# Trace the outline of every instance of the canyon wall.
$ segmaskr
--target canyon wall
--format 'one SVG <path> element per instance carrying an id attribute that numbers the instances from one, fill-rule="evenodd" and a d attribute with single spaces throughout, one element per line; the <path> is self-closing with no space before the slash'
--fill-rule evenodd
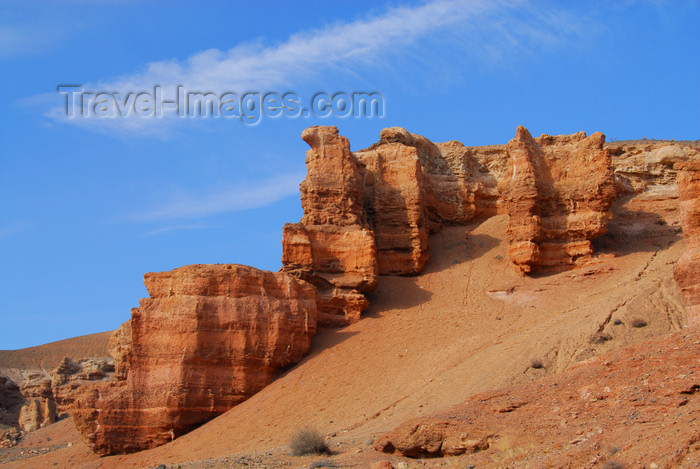
<path id="1" fill-rule="evenodd" d="M 573 268 L 593 259 L 593 239 L 606 233 L 616 193 L 620 199 L 658 186 L 672 200 L 675 181 L 674 163 L 697 158 L 697 150 L 674 145 L 606 144 L 601 133 L 533 137 L 521 126 L 508 144 L 469 148 L 457 142 L 436 143 L 398 127 L 384 129 L 377 144 L 352 153 L 348 140 L 334 127 L 315 126 L 305 130 L 307 176 L 300 186 L 303 219 L 283 226 L 282 272 L 272 273 L 238 265 L 192 265 L 167 272 L 146 274 L 144 279 L 149 295 L 111 338 L 108 349 L 113 358 L 114 382 L 82 387 L 60 398 L 63 405 L 74 400 L 73 411 L 77 428 L 88 445 L 99 454 L 131 452 L 163 444 L 240 403 L 270 383 L 279 370 L 297 362 L 307 353 L 317 325 L 340 326 L 355 323 L 369 304 L 365 294 L 376 287 L 381 275 L 415 275 L 421 272 L 429 258 L 429 235 L 448 225 L 465 225 L 477 219 L 507 212 L 510 261 L 520 273 Z M 697 251 L 697 173 L 684 166 L 686 176 L 679 177 L 685 234 Z M 677 268 L 677 277 L 691 309 L 697 304 L 697 252 Z M 644 168 L 653 152 L 660 154 L 656 166 Z M 73 364 L 67 362 L 61 367 L 76 375 Z"/>
<path id="2" fill-rule="evenodd" d="M 509 167 L 507 175 L 501 182 L 502 201 L 509 216 L 508 234 L 510 259 L 513 264 L 525 273 L 544 268 L 556 268 L 583 263 L 589 260 L 593 252 L 590 240 L 605 234 L 611 215 L 610 208 L 615 196 L 615 189 L 611 156 L 603 147 L 605 138 L 603 134 L 597 132 L 588 137 L 583 131 L 572 135 L 532 137 L 524 127 L 518 127 L 516 137 L 508 143 Z"/>
<path id="3" fill-rule="evenodd" d="M 342 325 L 359 321 L 361 312 L 369 305 L 363 293 L 376 287 L 378 275 L 375 238 L 367 223 L 363 210 L 363 191 L 364 167 L 350 151 L 349 141 L 338 134 L 337 127 L 308 127 L 301 136 L 311 147 L 306 156 L 307 176 L 300 186 L 301 197 L 304 214 L 302 220 L 295 224 L 286 224 L 283 229 L 283 271 L 309 282 L 317 288 L 318 322 L 325 325 Z"/>
<path id="4" fill-rule="evenodd" d="M 674 278 L 681 289 L 686 307 L 688 327 L 700 327 L 700 160 L 676 163 L 674 167 L 678 172 L 677 181 L 680 201 L 681 223 L 686 245 L 686 250 L 678 260 L 674 268 Z"/>
<path id="5" fill-rule="evenodd" d="M 99 455 L 138 451 L 165 443 L 233 407 L 270 383 L 279 370 L 300 360 L 309 350 L 311 338 L 316 330 L 316 298 L 313 286 L 289 275 L 258 270 L 249 266 L 230 265 L 192 265 L 166 272 L 145 274 L 144 282 L 151 298 L 142 299 L 138 308 L 133 309 L 130 324 L 116 331 L 110 348 L 117 353 L 117 368 L 120 381 L 81 388 L 73 408 L 74 422 L 86 444 Z"/>
<path id="6" fill-rule="evenodd" d="M 40 369 L 30 370 L 24 375 L 24 379 L 17 384 L 8 378 L 0 375 L 0 409 L 5 409 L 0 415 L 0 425 L 12 426 L 18 428 L 24 432 L 32 431 L 55 422 L 60 416 L 64 415 L 69 411 L 78 389 L 82 386 L 100 381 L 111 381 L 114 369 L 113 360 L 107 357 L 97 358 L 93 357 L 74 360 L 64 356 L 58 366 L 47 372 Z M 11 405 L 3 403 L 3 395 L 9 395 L 13 397 L 10 401 Z"/>
<path id="7" fill-rule="evenodd" d="M 411 275 L 420 273 L 429 257 L 429 236 L 445 225 L 465 225 L 475 218 L 504 213 L 510 214 L 509 237 L 511 262 L 523 272 L 571 267 L 590 260 L 593 250 L 590 240 L 604 234 L 611 216 L 610 207 L 616 194 L 611 156 L 604 148 L 604 135 L 596 133 L 587 138 L 584 132 L 568 136 L 532 138 L 526 129 L 519 127 L 516 136 L 509 144 L 484 147 L 467 147 L 456 141 L 437 143 L 398 127 L 383 129 L 378 142 L 366 149 L 352 152 L 348 140 L 339 135 L 337 127 L 316 126 L 305 130 L 302 137 L 310 146 L 306 159 L 308 174 L 300 189 L 304 213 L 301 222 L 284 226 L 282 269 L 317 286 L 319 325 L 344 325 L 358 321 L 367 304 L 364 294 L 376 287 L 378 275 Z"/>

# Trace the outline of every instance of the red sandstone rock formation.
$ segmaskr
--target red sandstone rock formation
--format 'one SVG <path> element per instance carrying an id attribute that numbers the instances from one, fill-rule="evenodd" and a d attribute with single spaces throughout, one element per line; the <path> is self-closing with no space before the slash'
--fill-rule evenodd
<path id="1" fill-rule="evenodd" d="M 364 195 L 365 212 L 376 241 L 378 266 L 380 274 L 414 274 L 420 272 L 428 258 L 428 238 L 429 230 L 426 206 L 426 185 L 416 147 L 407 145 L 397 139 L 384 142 L 371 148 L 355 154 L 365 166 Z M 382 138 L 386 137 L 389 131 L 395 131 L 400 136 L 412 139 L 411 135 L 403 129 L 394 128 L 382 130 Z"/>
<path id="2" fill-rule="evenodd" d="M 141 300 L 139 307 L 132 310 L 129 335 L 127 327 L 120 328 L 110 349 L 119 351 L 128 364 L 119 368 L 128 371 L 125 380 L 82 388 L 73 410 L 76 426 L 85 441 L 95 453 L 108 454 L 138 451 L 165 443 L 238 404 L 271 382 L 277 370 L 300 360 L 307 352 L 316 329 L 316 297 L 312 286 L 284 273 L 273 273 L 238 265 L 192 265 L 166 272 L 145 274 L 144 282 L 151 298 Z"/>
<path id="3" fill-rule="evenodd" d="M 55 402 L 51 399 L 39 398 L 33 398 L 21 408 L 18 422 L 21 429 L 25 432 L 33 431 L 55 422 L 57 415 Z"/>
<path id="4" fill-rule="evenodd" d="M 306 160 L 308 175 L 300 187 L 304 215 L 299 223 L 285 225 L 283 233 L 283 271 L 308 281 L 316 286 L 318 294 L 318 319 L 320 324 L 329 325 L 349 324 L 360 319 L 360 313 L 369 305 L 362 292 L 371 291 L 376 285 L 378 272 L 377 265 L 375 239 L 367 224 L 364 214 L 362 197 L 364 172 L 363 166 L 351 152 L 348 140 L 339 135 L 336 127 L 308 127 L 301 136 L 312 147 L 307 152 Z"/>
<path id="5" fill-rule="evenodd" d="M 681 289 L 686 307 L 688 327 L 700 327 L 700 159 L 677 164 L 673 167 L 679 171 L 677 179 L 680 203 L 681 222 L 686 244 L 686 250 L 678 260 L 674 268 L 674 278 Z"/>
<path id="6" fill-rule="evenodd" d="M 42 371 L 36 371 L 28 374 L 24 381 L 20 383 L 18 391 L 19 399 L 18 403 L 21 409 L 15 420 L 8 423 L 20 427 L 24 432 L 32 431 L 54 422 L 58 416 L 67 412 L 72 404 L 81 386 L 92 384 L 96 381 L 111 381 L 114 369 L 113 360 L 105 357 L 99 358 L 83 358 L 75 361 L 65 356 L 57 367 L 48 374 Z"/>
<path id="7" fill-rule="evenodd" d="M 611 157 L 604 148 L 604 135 L 596 132 L 588 138 L 583 131 L 572 135 L 532 137 L 524 127 L 518 127 L 516 136 L 507 146 L 509 157 L 509 171 L 500 186 L 504 205 L 510 217 L 508 232 L 510 246 L 509 251 L 512 263 L 525 273 L 539 269 L 579 264 L 589 259 L 592 253 L 590 240 L 605 233 L 611 215 L 609 210 L 615 195 Z"/>
<path id="8" fill-rule="evenodd" d="M 503 149 L 475 147 L 469 148 L 458 142 L 434 143 L 426 138 L 399 127 L 393 127 L 382 130 L 379 142 L 354 154 L 365 165 L 364 194 L 365 213 L 376 238 L 379 274 L 419 274 L 429 257 L 428 234 L 439 231 L 444 224 L 465 224 L 478 215 L 495 214 L 497 193 L 495 178 L 485 170 L 480 157 L 486 162 L 493 158 L 493 154 L 504 153 Z"/>
<path id="9" fill-rule="evenodd" d="M 128 360 L 131 349 L 131 342 L 132 336 L 131 321 L 126 321 L 113 333 L 108 342 L 108 351 L 114 359 L 114 376 L 116 380 L 125 380 L 128 374 L 129 364 Z"/>
<path id="10" fill-rule="evenodd" d="M 55 369 L 51 371 L 51 397 L 55 402 L 58 413 L 60 414 L 68 411 L 72 405 L 80 387 L 91 384 L 97 381 L 111 381 L 114 376 L 114 360 L 106 357 L 98 358 L 85 358 L 74 361 L 68 357 L 64 357 L 61 362 Z"/>
<path id="11" fill-rule="evenodd" d="M 316 126 L 305 130 L 302 137 L 311 147 L 307 154 L 308 176 L 300 186 L 304 216 L 299 223 L 284 226 L 282 270 L 307 280 L 318 288 L 319 324 L 342 325 L 357 321 L 368 303 L 363 294 L 376 286 L 377 274 L 408 275 L 420 273 L 429 257 L 428 237 L 445 224 L 465 224 L 477 216 L 489 216 L 498 213 L 499 182 L 504 201 L 503 207 L 511 216 L 511 256 L 515 264 L 525 272 L 538 268 L 575 264 L 587 259 L 593 251 L 589 240 L 604 233 L 610 216 L 608 210 L 614 196 L 613 176 L 610 157 L 603 148 L 604 138 L 599 132 L 586 139 L 584 132 L 570 136 L 532 138 L 524 128 L 519 128 L 517 136 L 508 146 L 466 147 L 458 142 L 436 143 L 398 127 L 383 129 L 378 143 L 353 154 L 347 139 L 339 135 L 337 128 Z"/>
<path id="12" fill-rule="evenodd" d="M 308 176 L 300 186 L 304 216 L 299 223 L 285 225 L 283 240 L 283 270 L 313 283 L 318 289 L 319 324 L 342 325 L 357 321 L 368 303 L 363 294 L 376 286 L 378 274 L 410 275 L 419 273 L 428 259 L 428 236 L 445 224 L 464 224 L 478 214 L 494 214 L 496 209 L 497 181 L 485 168 L 505 152 L 502 148 L 490 148 L 484 152 L 468 148 L 457 142 L 437 144 L 397 127 L 382 130 L 380 141 L 367 149 L 352 153 L 347 139 L 338 135 L 338 128 L 317 126 L 305 130 L 301 137 L 312 147 L 307 153 Z"/>

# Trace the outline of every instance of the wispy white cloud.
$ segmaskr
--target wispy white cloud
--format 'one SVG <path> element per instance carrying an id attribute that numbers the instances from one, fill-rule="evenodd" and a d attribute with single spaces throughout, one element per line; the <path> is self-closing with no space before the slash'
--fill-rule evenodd
<path id="1" fill-rule="evenodd" d="M 146 233 L 145 232 L 145 236 L 150 236 L 162 234 L 175 231 L 208 229 L 218 227 L 218 225 L 199 223 L 195 224 L 186 224 L 170 226 L 165 227 L 152 230 Z"/>
<path id="2" fill-rule="evenodd" d="M 140 222 L 148 222 L 179 219 L 188 219 L 199 218 L 217 214 L 263 207 L 271 204 L 291 195 L 297 195 L 299 190 L 299 184 L 304 178 L 305 174 L 289 174 L 276 176 L 253 183 L 244 184 L 205 194 L 180 194 L 171 196 L 157 206 L 142 212 L 131 215 L 122 220 Z M 199 225 L 181 225 L 178 229 L 185 229 L 206 228 Z M 164 230 L 155 230 L 152 234 L 156 234 Z"/>
<path id="3" fill-rule="evenodd" d="M 30 223 L 23 220 L 19 220 L 4 226 L 0 226 L 0 238 L 3 238 L 22 233 L 30 227 Z"/>
<path id="4" fill-rule="evenodd" d="M 262 42 L 241 44 L 229 50 L 209 49 L 193 55 L 184 60 L 165 60 L 150 63 L 144 70 L 114 79 L 84 85 L 86 89 L 120 91 L 124 96 L 130 91 L 151 90 L 154 84 L 161 84 L 165 93 L 182 83 L 190 90 L 221 92 L 230 91 L 242 93 L 251 89 L 262 91 L 272 90 L 276 87 L 287 89 L 331 69 L 354 71 L 358 66 L 391 68 L 391 60 L 408 56 L 423 61 L 435 54 L 423 53 L 427 42 L 433 48 L 452 48 L 483 61 L 501 60 L 502 56 L 538 45 L 556 43 L 577 30 L 580 20 L 562 9 L 533 7 L 528 1 L 508 0 L 434 0 L 417 6 L 392 8 L 379 15 L 308 31 L 300 32 L 277 44 L 266 44 Z M 54 119 L 95 129 L 133 133 L 157 134 L 177 120 L 173 112 L 170 118 L 103 118 L 67 118 L 61 107 L 55 107 L 48 113 Z"/>
<path id="5" fill-rule="evenodd" d="M 0 21 L 0 59 L 7 59 L 35 55 L 49 52 L 73 34 L 78 27 L 75 23 L 69 20 L 58 21 L 49 15 L 38 13 L 32 19 L 16 18 L 8 11 L 1 11 L 5 16 Z"/>
<path id="6" fill-rule="evenodd" d="M 0 26 L 0 58 L 6 58 L 25 55 L 34 53 L 51 44 L 51 40 L 54 35 L 52 32 L 46 32 L 28 25 L 23 27 Z"/>

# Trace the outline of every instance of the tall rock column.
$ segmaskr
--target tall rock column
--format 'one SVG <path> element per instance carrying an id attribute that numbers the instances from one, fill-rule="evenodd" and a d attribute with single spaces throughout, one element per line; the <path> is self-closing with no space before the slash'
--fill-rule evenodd
<path id="1" fill-rule="evenodd" d="M 415 274 L 420 272 L 428 258 L 428 224 L 426 214 L 424 181 L 422 169 L 416 148 L 397 141 L 392 141 L 379 144 L 356 154 L 366 167 L 364 194 L 365 212 L 376 239 L 379 274 Z M 400 129 L 409 138 L 413 138 L 406 130 Z M 384 129 L 383 135 L 391 129 Z"/>
<path id="2" fill-rule="evenodd" d="M 700 160 L 675 163 L 674 169 L 678 170 L 677 181 L 679 194 L 681 218 L 681 223 L 685 239 L 686 250 L 678 260 L 674 268 L 674 277 L 682 292 L 686 307 L 688 327 L 700 327 Z"/>
<path id="3" fill-rule="evenodd" d="M 597 132 L 587 138 L 585 132 L 569 135 L 532 137 L 526 128 L 519 126 L 515 138 L 506 146 L 509 157 L 509 169 L 499 186 L 503 204 L 510 217 L 508 231 L 510 257 L 513 264 L 525 273 L 541 269 L 559 269 L 586 262 L 593 252 L 590 240 L 605 234 L 611 215 L 610 208 L 615 195 L 611 157 L 603 147 L 605 138 L 603 134 Z"/>
<path id="4" fill-rule="evenodd" d="M 306 156 L 307 176 L 300 186 L 304 214 L 300 223 L 284 225 L 283 240 L 282 270 L 312 283 L 317 289 L 319 325 L 345 325 L 359 321 L 361 313 L 369 304 L 363 293 L 376 288 L 378 272 L 375 238 L 367 223 L 363 210 L 363 183 L 365 172 L 363 165 L 351 152 L 347 138 L 340 136 L 336 127 L 315 126 L 305 129 L 301 136 L 311 147 Z"/>

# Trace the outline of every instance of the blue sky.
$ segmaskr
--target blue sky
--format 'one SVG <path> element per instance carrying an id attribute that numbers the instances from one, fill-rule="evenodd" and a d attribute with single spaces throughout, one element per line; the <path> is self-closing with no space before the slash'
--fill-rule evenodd
<path id="1" fill-rule="evenodd" d="M 263 2 L 171 2 L 115 0 L 49 2 L 4 0 L 0 2 L 0 244 L 0 349 L 13 349 L 116 328 L 146 294 L 141 275 L 195 263 L 240 263 L 274 271 L 280 268 L 282 224 L 301 218 L 298 184 L 304 178 L 306 145 L 299 136 L 308 125 L 336 125 L 357 150 L 376 142 L 381 128 L 398 125 L 437 141 L 458 140 L 467 145 L 506 143 L 523 124 L 535 135 L 602 131 L 610 139 L 662 138 L 698 139 L 700 98 L 700 3 L 694 1 L 551 2 L 447 0 L 443 1 Z M 304 99 L 316 93 L 379 91 L 385 103 L 383 118 L 264 118 L 255 126 L 234 119 L 194 118 L 65 118 L 61 111 L 66 97 L 56 92 L 59 84 L 80 84 L 86 89 L 122 92 L 149 90 L 156 84 L 222 91 L 295 92 Z"/>

